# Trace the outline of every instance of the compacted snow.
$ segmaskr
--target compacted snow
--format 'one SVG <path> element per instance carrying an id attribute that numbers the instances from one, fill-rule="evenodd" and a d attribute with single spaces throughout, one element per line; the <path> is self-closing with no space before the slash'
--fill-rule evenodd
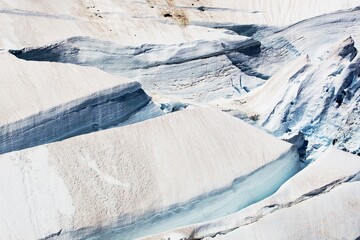
<path id="1" fill-rule="evenodd" d="M 206 109 L 186 110 L 136 124 L 102 131 L 72 138 L 63 141 L 16 152 L 8 153 L 0 156 L 1 182 L 0 191 L 4 193 L 0 210 L 1 239 L 45 238 L 60 231 L 63 238 L 100 236 L 109 229 L 145 221 L 150 217 L 154 219 L 151 226 L 157 227 L 148 233 L 156 233 L 187 224 L 208 220 L 234 212 L 273 193 L 285 181 L 299 170 L 298 155 L 294 147 L 218 110 Z M 122 232 L 121 238 L 129 239 L 135 236 L 145 236 L 146 229 L 137 228 L 135 234 L 130 231 Z M 194 211 L 188 208 L 193 206 L 200 211 Z M 180 214 L 172 216 L 174 211 Z M 19 232 L 17 226 L 23 226 Z M 170 222 L 165 221 L 168 217 Z"/>

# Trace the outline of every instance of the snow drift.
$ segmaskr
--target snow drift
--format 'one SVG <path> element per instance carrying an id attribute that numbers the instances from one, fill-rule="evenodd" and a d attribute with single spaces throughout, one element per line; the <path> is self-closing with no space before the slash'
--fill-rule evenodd
<path id="1" fill-rule="evenodd" d="M 75 137 L 59 142 L 11 153 L 0 155 L 1 182 L 2 202 L 0 206 L 1 239 L 36 239 L 54 236 L 68 238 L 100 237 L 109 230 L 127 226 L 150 218 L 156 227 L 158 214 L 168 215 L 181 214 L 187 206 L 215 196 L 215 201 L 207 201 L 213 206 L 219 201 L 229 207 L 215 195 L 225 193 L 227 197 L 233 191 L 238 193 L 236 201 L 228 198 L 233 204 L 234 211 L 259 200 L 274 192 L 285 181 L 297 172 L 299 163 L 296 150 L 289 144 L 273 137 L 239 120 L 217 110 L 207 109 L 193 109 L 170 114 L 143 122 L 119 128 L 115 128 Z M 185 218 L 179 218 L 181 225 L 198 222 L 196 218 L 188 214 Z M 173 221 L 174 225 L 164 226 L 153 233 L 164 231 L 180 225 L 177 221 Z M 134 237 L 133 232 L 122 232 L 122 240 Z M 134 234 L 145 236 L 145 228 L 143 233 L 137 229 Z M 264 181 L 256 181 L 260 175 Z"/>

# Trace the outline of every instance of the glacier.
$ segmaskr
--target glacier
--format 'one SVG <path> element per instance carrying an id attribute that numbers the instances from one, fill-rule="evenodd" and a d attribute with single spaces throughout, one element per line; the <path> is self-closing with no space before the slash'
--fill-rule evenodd
<path id="1" fill-rule="evenodd" d="M 360 66 L 359 44 L 360 0 L 267 0 L 245 1 L 225 0 L 126 0 L 119 2 L 108 0 L 50 1 L 16 0 L 0 0 L 0 151 L 0 239 L 208 239 L 359 239 L 359 197 L 360 114 L 359 110 Z"/>

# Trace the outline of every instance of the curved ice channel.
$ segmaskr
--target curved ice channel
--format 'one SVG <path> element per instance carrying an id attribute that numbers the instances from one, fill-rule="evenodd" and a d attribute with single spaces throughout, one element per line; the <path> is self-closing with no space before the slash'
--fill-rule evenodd
<path id="1" fill-rule="evenodd" d="M 300 170 L 298 158 L 297 154 L 294 150 L 290 150 L 279 159 L 269 164 L 246 176 L 236 179 L 229 187 L 218 190 L 206 195 L 202 196 L 184 204 L 175 206 L 161 212 L 154 213 L 143 216 L 134 223 L 120 226 L 121 222 L 116 223 L 109 227 L 98 229 L 84 229 L 70 233 L 67 233 L 73 238 L 83 238 L 95 240 L 96 239 L 111 239 L 115 240 L 134 239 L 152 235 L 183 226 L 208 221 L 228 215 L 236 212 L 273 194 L 286 181 L 294 175 Z"/>

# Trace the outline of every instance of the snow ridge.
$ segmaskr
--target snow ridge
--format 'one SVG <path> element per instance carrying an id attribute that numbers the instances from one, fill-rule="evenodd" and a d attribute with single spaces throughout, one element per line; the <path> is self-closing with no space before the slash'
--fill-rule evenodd
<path id="1" fill-rule="evenodd" d="M 151 99 L 141 88 L 140 83 L 134 83 L 126 85 L 95 93 L 91 96 L 61 105 L 28 117 L 18 121 L 0 127 L 0 153 L 4 153 L 23 149 L 56 141 L 60 141 L 67 138 L 120 125 L 127 120 L 134 114 L 149 104 Z M 145 114 L 142 120 L 147 119 Z"/>
<path id="2" fill-rule="evenodd" d="M 233 64 L 231 56 L 235 53 L 245 56 L 253 56 L 260 52 L 261 42 L 249 38 L 228 34 L 228 38 L 214 41 L 201 40 L 173 45 L 165 45 L 145 44 L 137 47 L 123 46 L 110 42 L 102 41 L 87 37 L 75 37 L 53 44 L 37 48 L 27 48 L 20 50 L 10 50 L 10 52 L 19 58 L 27 60 L 62 62 L 96 67 L 110 73 L 129 77 L 142 83 L 145 90 L 158 94 L 179 96 L 183 98 L 204 101 L 208 101 L 225 95 L 229 97 L 240 94 L 231 86 L 232 81 L 239 79 L 240 70 Z"/>

